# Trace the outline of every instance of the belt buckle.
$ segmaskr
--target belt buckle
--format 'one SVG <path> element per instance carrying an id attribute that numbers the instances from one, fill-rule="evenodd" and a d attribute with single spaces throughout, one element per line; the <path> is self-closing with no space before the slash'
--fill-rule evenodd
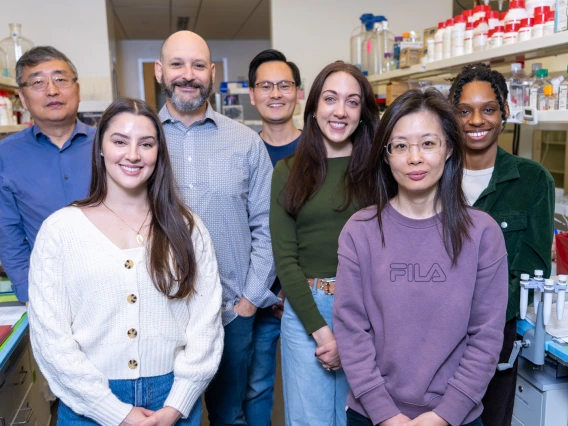
<path id="1" fill-rule="evenodd" d="M 329 295 L 334 295 L 334 292 L 331 292 L 330 286 L 332 282 L 335 283 L 335 279 L 334 278 L 332 279 L 323 279 L 319 281 L 320 285 L 319 284 L 319 289 L 324 291 L 324 294 Z"/>

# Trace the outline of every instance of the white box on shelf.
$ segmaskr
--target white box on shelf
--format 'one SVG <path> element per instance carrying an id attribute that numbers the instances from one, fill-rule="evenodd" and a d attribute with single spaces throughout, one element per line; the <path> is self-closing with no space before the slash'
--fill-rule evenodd
<path id="1" fill-rule="evenodd" d="M 568 29 L 568 13 L 567 6 L 568 0 L 556 0 L 555 26 L 555 32 L 559 32 L 564 31 Z"/>

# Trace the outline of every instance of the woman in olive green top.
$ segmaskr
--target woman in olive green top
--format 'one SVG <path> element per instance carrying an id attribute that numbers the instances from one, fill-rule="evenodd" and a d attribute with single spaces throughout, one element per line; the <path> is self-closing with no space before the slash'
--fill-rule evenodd
<path id="1" fill-rule="evenodd" d="M 337 263 L 338 237 L 347 220 L 356 210 L 358 195 L 358 181 L 378 125 L 378 111 L 371 86 L 359 69 L 339 61 L 325 67 L 315 79 L 306 104 L 304 116 L 305 126 L 300 138 L 296 154 L 277 163 L 273 175 L 271 201 L 270 226 L 277 273 L 287 297 L 281 327 L 281 342 L 286 424 L 290 426 L 304 425 L 315 426 L 340 426 L 346 423 L 345 408 L 348 386 L 339 358 L 331 321 Z"/>

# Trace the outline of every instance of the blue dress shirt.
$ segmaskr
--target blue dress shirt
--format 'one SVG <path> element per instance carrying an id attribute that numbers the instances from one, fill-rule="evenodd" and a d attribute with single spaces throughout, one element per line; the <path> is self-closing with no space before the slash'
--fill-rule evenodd
<path id="1" fill-rule="evenodd" d="M 22 302 L 28 302 L 28 276 L 30 256 L 39 229 L 45 219 L 54 212 L 88 195 L 91 173 L 92 146 L 96 130 L 78 120 L 71 136 L 60 149 L 35 125 L 10 136 L 0 142 L 0 261 L 12 283 L 17 298 Z"/>

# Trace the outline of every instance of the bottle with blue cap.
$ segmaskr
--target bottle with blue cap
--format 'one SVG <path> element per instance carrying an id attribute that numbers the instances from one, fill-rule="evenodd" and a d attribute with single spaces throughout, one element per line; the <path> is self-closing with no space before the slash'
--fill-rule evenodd
<path id="1" fill-rule="evenodd" d="M 384 44 L 382 36 L 383 24 L 387 19 L 383 16 L 375 16 L 372 22 L 372 29 L 369 33 L 369 21 L 367 24 L 367 36 L 364 42 L 364 54 L 367 60 L 366 70 L 368 71 L 369 75 L 382 73 L 383 69 L 384 49 Z"/>
<path id="2" fill-rule="evenodd" d="M 361 25 L 356 27 L 353 31 L 353 33 L 350 39 L 350 57 L 351 63 L 357 67 L 362 70 L 363 68 L 363 41 L 365 37 L 366 33 L 366 22 L 372 21 L 374 17 L 373 14 L 367 13 L 360 16 Z"/>

